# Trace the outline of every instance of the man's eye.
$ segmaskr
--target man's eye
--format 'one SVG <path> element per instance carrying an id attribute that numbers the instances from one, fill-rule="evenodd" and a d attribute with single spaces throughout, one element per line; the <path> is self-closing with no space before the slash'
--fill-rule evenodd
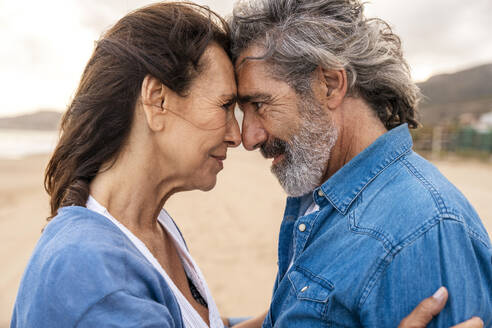
<path id="1" fill-rule="evenodd" d="M 260 102 L 253 102 L 252 104 L 257 112 L 259 110 L 263 107 L 264 103 Z"/>

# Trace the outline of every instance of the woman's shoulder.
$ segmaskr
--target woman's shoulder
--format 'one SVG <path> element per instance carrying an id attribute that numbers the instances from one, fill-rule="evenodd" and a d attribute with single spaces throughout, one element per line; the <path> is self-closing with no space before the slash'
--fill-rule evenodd
<path id="1" fill-rule="evenodd" d="M 115 257 L 128 256 L 128 252 L 132 251 L 131 243 L 125 238 L 123 234 L 114 224 L 104 217 L 97 213 L 82 207 L 71 206 L 60 209 L 58 213 L 48 224 L 45 228 L 38 242 L 31 258 L 31 262 L 39 257 L 40 264 L 58 262 L 71 263 L 75 266 L 85 266 L 89 262 L 99 261 L 106 262 L 110 259 Z M 93 270 L 97 268 L 87 266 L 87 269 Z"/>
<path id="2" fill-rule="evenodd" d="M 89 231 L 96 233 L 104 233 L 116 238 L 119 233 L 118 229 L 105 217 L 98 213 L 81 206 L 69 206 L 60 208 L 57 214 L 48 224 L 44 230 L 42 237 L 46 237 L 50 239 L 54 239 L 59 238 L 65 234 L 69 234 L 78 236 Z"/>
<path id="3" fill-rule="evenodd" d="M 125 276 L 110 277 L 113 271 L 120 271 L 128 261 L 127 256 L 131 253 L 131 249 L 117 229 L 111 226 L 111 222 L 98 214 L 82 207 L 62 207 L 56 216 L 46 226 L 34 250 L 26 268 L 21 285 L 21 289 L 28 286 L 47 289 L 42 293 L 60 292 L 66 288 L 65 295 L 69 290 L 74 293 L 76 288 L 80 288 L 80 292 L 97 295 L 106 293 L 124 283 Z M 111 279 L 103 279 L 106 274 Z"/>
<path id="4" fill-rule="evenodd" d="M 69 321 L 81 316 L 95 304 L 116 292 L 124 291 L 133 297 L 159 302 L 159 299 L 151 299 L 156 295 L 167 295 L 171 292 L 166 283 L 119 229 L 108 219 L 83 207 L 67 207 L 60 210 L 58 215 L 47 225 L 30 259 L 21 283 L 16 303 L 16 310 L 20 313 L 27 308 L 35 309 L 41 316 L 43 312 L 57 313 L 56 317 L 65 318 Z"/>
<path id="5" fill-rule="evenodd" d="M 99 278 L 109 278 L 108 283 L 115 285 L 114 288 L 119 288 L 126 285 L 129 278 L 127 271 L 134 267 L 152 268 L 151 266 L 121 230 L 105 217 L 84 207 L 73 206 L 61 208 L 57 216 L 46 226 L 29 262 L 27 270 L 35 268 L 42 271 L 44 278 L 56 277 L 57 283 L 60 284 L 60 278 L 66 276 L 70 278 L 76 277 L 81 280 L 89 276 L 92 282 Z"/>

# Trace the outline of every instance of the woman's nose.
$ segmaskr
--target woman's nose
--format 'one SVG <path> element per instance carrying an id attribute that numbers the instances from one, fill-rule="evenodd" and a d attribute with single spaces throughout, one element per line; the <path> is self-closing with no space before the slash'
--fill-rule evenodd
<path id="1" fill-rule="evenodd" d="M 238 122 L 237 121 L 235 117 L 234 116 L 228 124 L 225 139 L 225 140 L 228 145 L 228 147 L 238 147 L 241 143 L 241 135 Z"/>

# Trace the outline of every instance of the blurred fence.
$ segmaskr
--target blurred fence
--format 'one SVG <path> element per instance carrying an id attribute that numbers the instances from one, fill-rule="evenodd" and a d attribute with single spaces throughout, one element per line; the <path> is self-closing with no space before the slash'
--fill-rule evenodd
<path id="1" fill-rule="evenodd" d="M 479 130 L 469 126 L 434 126 L 432 127 L 423 127 L 412 132 L 414 140 L 414 146 L 415 150 L 426 153 L 431 153 L 434 158 L 448 153 L 452 153 L 469 157 L 481 157 L 489 160 L 492 156 L 492 129 L 483 130 Z"/>

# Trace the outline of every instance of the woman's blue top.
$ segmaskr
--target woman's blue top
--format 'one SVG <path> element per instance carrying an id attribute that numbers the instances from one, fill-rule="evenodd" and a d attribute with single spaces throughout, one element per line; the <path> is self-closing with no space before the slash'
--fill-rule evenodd
<path id="1" fill-rule="evenodd" d="M 72 206 L 61 208 L 55 218 L 47 225 L 38 242 L 21 281 L 10 327 L 48 327 L 52 328 L 61 327 L 184 327 L 179 306 L 170 288 L 162 277 L 137 249 L 121 230 L 105 217 L 83 207 Z"/>

